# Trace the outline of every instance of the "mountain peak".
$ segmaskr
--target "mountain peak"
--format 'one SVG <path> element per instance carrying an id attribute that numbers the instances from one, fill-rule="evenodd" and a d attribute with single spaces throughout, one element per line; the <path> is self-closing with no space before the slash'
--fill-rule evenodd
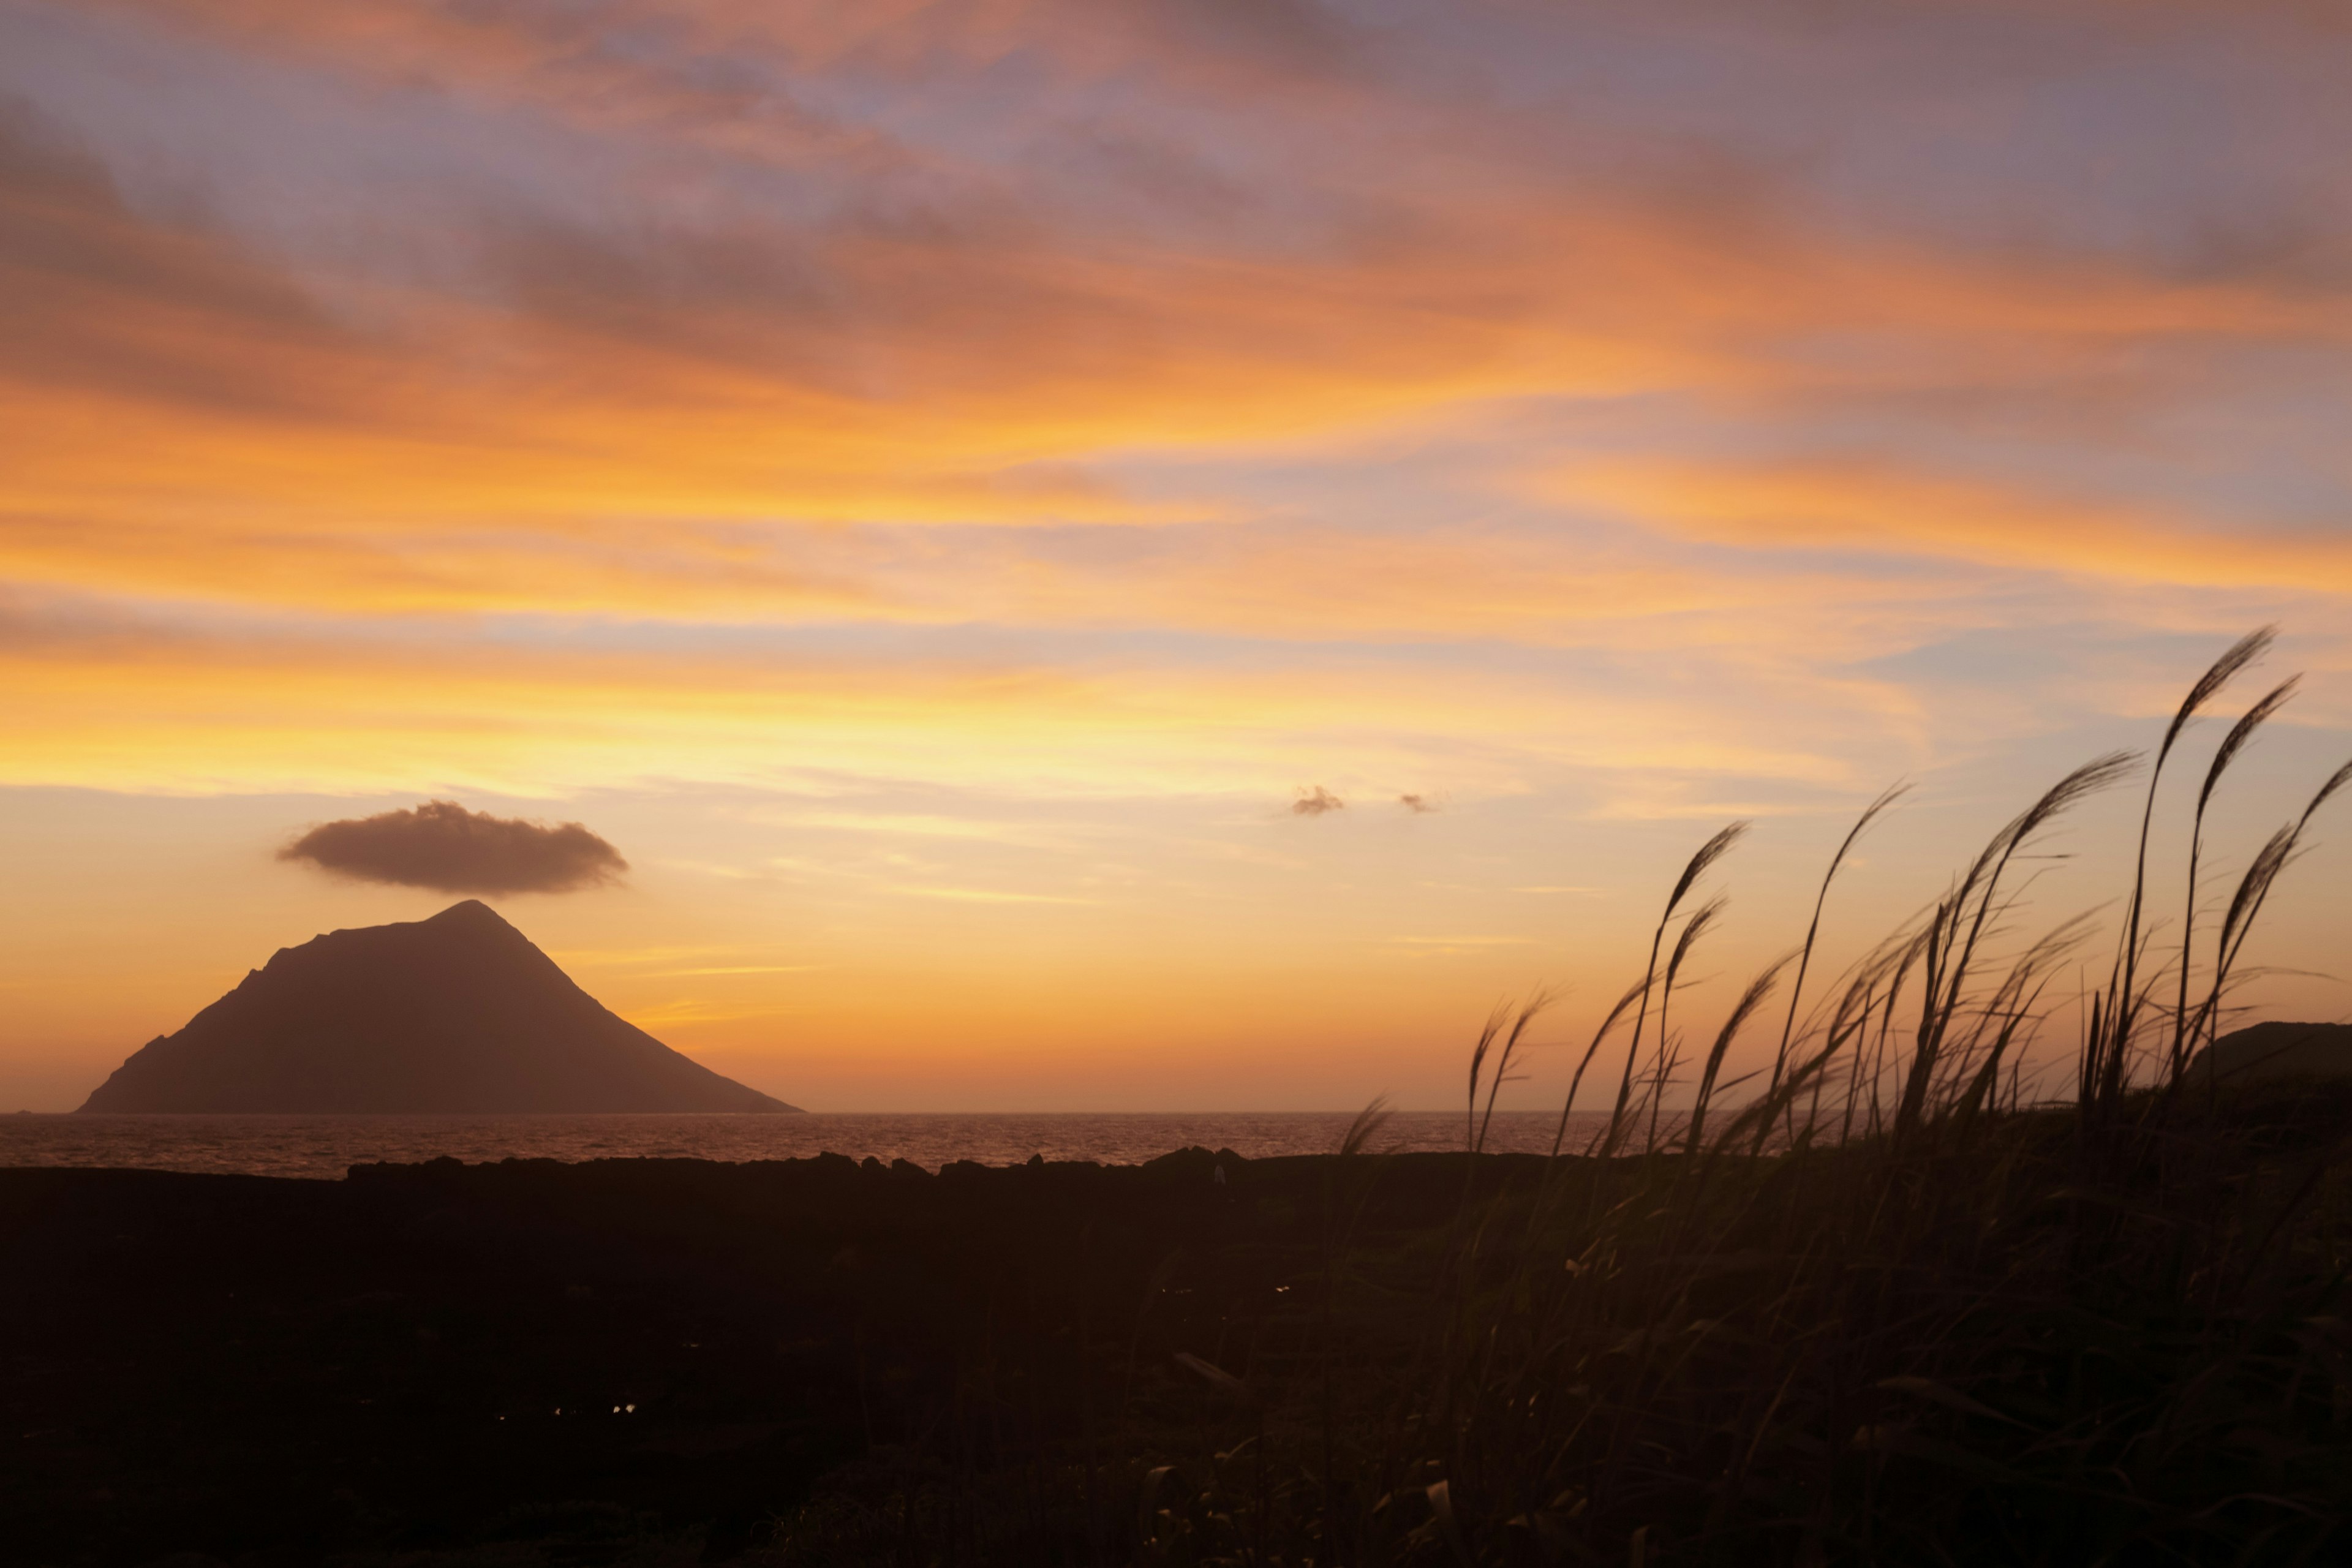
<path id="1" fill-rule="evenodd" d="M 509 923 L 480 900 L 468 898 L 450 906 L 421 923 L 487 920 L 503 926 Z"/>
<path id="2" fill-rule="evenodd" d="M 80 1108 L 86 1111 L 377 1113 L 789 1111 L 796 1109 L 703 1068 L 603 1007 L 525 936 L 481 900 L 467 899 L 424 921 L 335 931 L 279 952 L 175 1034 L 156 1039 L 132 1055 Z"/>
<path id="3" fill-rule="evenodd" d="M 478 933 L 503 932 L 520 938 L 520 931 L 488 904 L 478 899 L 466 899 L 422 921 L 409 923 L 424 928 Z"/>

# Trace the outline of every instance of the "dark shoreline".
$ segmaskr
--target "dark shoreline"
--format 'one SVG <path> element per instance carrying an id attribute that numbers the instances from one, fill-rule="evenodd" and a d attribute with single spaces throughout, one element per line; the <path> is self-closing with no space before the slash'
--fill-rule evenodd
<path id="1" fill-rule="evenodd" d="M 1585 1563 L 2303 1563 L 2340 1560 L 2352 1533 L 2352 1086 L 2303 1083 L 2212 1097 L 2137 1097 L 2111 1121 L 2059 1110 L 1954 1117 L 1893 1137 L 1756 1155 L 1751 1131 L 1601 1160 L 1454 1152 L 1242 1158 L 1194 1148 L 1140 1165 L 890 1166 L 838 1156 L 730 1164 L 688 1159 L 357 1165 L 341 1181 L 67 1168 L 0 1168 L 0 1553 L 13 1565 L 483 1568 L 509 1564 L 1082 1565 Z"/>
<path id="2" fill-rule="evenodd" d="M 887 1167 L 837 1156 L 735 1165 L 681 1160 L 355 1166 L 344 1181 L 67 1168 L 0 1168 L 0 1340 L 7 1350 L 0 1494 L 13 1562 L 113 1564 L 191 1551 L 225 1563 L 287 1563 L 499 1547 L 519 1561 L 624 1562 L 660 1542 L 711 1562 L 757 1543 L 821 1475 L 935 1422 L 976 1370 L 1019 1368 L 1034 1402 L 1076 1397 L 1091 1374 L 1120 1374 L 1145 1399 L 1196 1400 L 1203 1392 L 1172 1358 L 1181 1351 L 1249 1374 L 1242 1349 L 1303 1300 L 1293 1277 L 1311 1269 L 1329 1156 L 1244 1160 L 1194 1149 L 1140 1166 Z M 1442 1225 L 1464 1193 L 1464 1156 L 1408 1153 L 1381 1162 L 1382 1225 L 1414 1229 Z M 1479 1159 L 1481 1186 L 1539 1161 L 1493 1154 Z"/>
<path id="3" fill-rule="evenodd" d="M 579 1117 L 85 1115 L 65 1112 L 0 1118 L 0 1166 L 63 1166 L 306 1176 L 338 1181 L 359 1163 L 420 1164 L 446 1155 L 470 1164 L 540 1157 L 572 1163 L 606 1159 L 693 1159 L 740 1163 L 811 1158 L 826 1150 L 888 1163 L 899 1157 L 935 1172 L 961 1159 L 1002 1166 L 1040 1156 L 1047 1161 L 1134 1164 L 1190 1146 L 1229 1147 L 1248 1159 L 1327 1154 L 1339 1148 L 1355 1112 L 810 1112 L 795 1116 L 685 1113 Z M 1379 1144 L 1391 1151 L 1454 1152 L 1462 1148 L 1465 1119 L 1458 1110 L 1400 1113 L 1384 1124 Z M 1555 1110 L 1498 1112 L 1486 1147 L 1504 1152 L 1544 1152 L 1559 1130 Z M 1607 1117 L 1579 1114 L 1568 1136 L 1573 1148 L 1598 1135 Z"/>

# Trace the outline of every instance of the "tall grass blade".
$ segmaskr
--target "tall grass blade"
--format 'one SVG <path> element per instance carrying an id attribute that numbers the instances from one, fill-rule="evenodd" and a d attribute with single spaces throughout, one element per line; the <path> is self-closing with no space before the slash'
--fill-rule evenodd
<path id="1" fill-rule="evenodd" d="M 1745 819 L 1732 822 L 1717 831 L 1692 857 L 1674 887 L 1655 930 L 1617 1097 L 1602 1147 L 1604 1156 L 1614 1155 L 1622 1145 L 1626 1116 L 1664 931 L 1682 901 L 1698 879 L 1738 843 L 1751 825 Z"/>
<path id="2" fill-rule="evenodd" d="M 1839 846 L 1823 876 L 1801 952 L 1783 1029 L 1774 1062 L 1769 1087 L 1775 1087 L 1785 1071 L 1800 1004 L 1831 887 L 1857 840 L 1875 818 L 1893 805 L 1912 788 L 1908 783 L 1899 782 L 1885 790 L 1865 808 Z"/>
<path id="3" fill-rule="evenodd" d="M 2189 996 L 2194 961 L 2194 941 L 2203 825 L 2210 804 L 2225 773 L 2257 731 L 2292 697 L 2301 679 L 2299 674 L 2278 685 L 2251 707 L 2231 729 L 2211 761 L 2199 792 L 2190 831 L 2173 1037 L 2167 1076 L 2168 1082 L 2178 1083 L 2185 1070 L 2191 1049 Z"/>
<path id="4" fill-rule="evenodd" d="M 2133 881 L 2122 943 L 2106 1009 L 2107 1036 L 2093 1044 L 2101 1056 L 2099 1079 L 2102 1083 L 2120 1083 L 2123 1057 L 2127 1050 L 2137 1007 L 2137 968 L 2141 951 L 2141 930 L 2146 891 L 2147 851 L 2156 798 L 2167 761 L 2188 723 L 2242 671 L 2263 657 L 2276 639 L 2276 627 L 2265 626 L 2245 636 L 2217 659 L 2190 689 L 2166 731 L 2152 767 L 2139 831 Z"/>
<path id="5" fill-rule="evenodd" d="M 1656 1148 L 1657 1123 L 1664 1093 L 1676 1054 L 1669 1026 L 1669 1010 L 1685 962 L 1727 907 L 1727 898 L 1718 894 L 1692 912 L 1670 956 L 1659 1000 L 1657 1066 L 1649 1092 L 1649 1120 L 1644 1147 Z"/>
<path id="6" fill-rule="evenodd" d="M 1733 1007 L 1721 1028 L 1705 1063 L 1685 1141 L 1685 1153 L 1696 1152 L 1701 1144 L 1705 1119 L 1726 1054 L 1742 1026 L 1777 985 L 1781 973 L 1798 957 L 1793 952 L 1774 962 L 1752 980 Z"/>

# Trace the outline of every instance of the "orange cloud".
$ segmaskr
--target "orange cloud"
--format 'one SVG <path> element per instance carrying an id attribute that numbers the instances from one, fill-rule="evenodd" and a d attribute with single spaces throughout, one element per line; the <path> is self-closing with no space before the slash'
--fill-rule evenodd
<path id="1" fill-rule="evenodd" d="M 2006 331 L 2025 363 L 2046 363 L 2084 334 L 2292 331 L 2293 308 L 2232 294 L 2061 287 L 2055 294 L 1895 268 L 1821 283 L 1805 268 L 1726 264 L 1652 234 L 1601 237 L 1626 255 L 1586 279 L 1543 279 L 1533 258 L 1490 259 L 1492 310 L 1418 312 L 1410 302 L 1451 275 L 1439 257 L 1338 270 L 1149 266 L 1125 280 L 1071 269 L 1060 295 L 1007 310 L 1005 333 L 1051 322 L 1018 357 L 994 335 L 956 346 L 952 329 L 877 341 L 876 353 L 908 354 L 908 396 L 861 401 L 793 379 L 782 345 L 766 368 L 440 300 L 392 300 L 386 326 L 362 331 L 306 307 L 218 239 L 169 235 L 73 208 L 138 259 L 123 293 L 80 279 L 119 271 L 117 253 L 97 243 L 71 275 L 18 268 L 0 280 L 49 327 L 0 382 L 0 572 L 20 580 L 398 611 L 472 608 L 931 618 L 867 579 L 804 569 L 740 531 L 795 522 L 1127 523 L 1248 512 L 1245 499 L 1139 500 L 1068 465 L 1137 447 L 1242 450 L 1336 428 L 1376 426 L 1484 399 L 1818 381 L 1725 346 L 1817 307 L 1788 297 L 1786 279 L 1842 295 L 1847 319 L 1924 321 L 1957 338 Z M 1705 603 L 1681 566 L 1626 560 L 1576 574 L 1603 588 L 1583 595 L 1434 540 L 1367 543 L 1340 623 L 1427 622 L 1460 630 L 1446 603 L 1543 604 L 1550 615 L 1608 616 L 1675 599 Z M 1254 578 L 1238 574 L 1213 587 L 1229 624 L 1311 624 L 1320 615 L 1306 572 L 1286 573 L 1248 609 Z M 1623 471 L 1579 479 L 1573 494 L 1612 504 L 1640 499 L 1690 524 L 1727 505 Z M 1629 319 L 1614 339 L 1546 292 L 1611 297 Z M 1914 488 L 1901 499 L 1956 537 L 1969 498 Z M 755 342 L 767 328 L 688 322 L 689 334 Z M 1085 344 L 1139 341 L 1157 351 L 1104 359 Z M 493 363 L 451 363 L 436 342 L 473 344 Z M 1465 572 L 1485 580 L 1461 595 L 1432 591 Z M 1053 596 L 1051 566 L 1031 575 L 1033 602 Z M 960 285 L 984 298 L 992 285 L 983 263 Z M 2127 538 L 2134 521 L 2114 513 L 2098 537 Z M 1238 552 L 1262 561 L 1293 546 L 1276 540 Z M 2282 536 L 2269 558 L 2284 563 L 2300 546 Z M 1647 271 L 1640 299 L 1615 285 Z M 1197 582 L 1215 568 L 1174 563 Z"/>
<path id="2" fill-rule="evenodd" d="M 1902 727 L 1899 694 L 1852 680 L 1829 683 L 1769 654 L 1721 654 L 1749 700 L 1606 661 L 1582 678 L 1304 645 L 1293 658 L 1174 659 L 1118 650 L 879 650 L 820 637 L 673 647 L 482 637 L 453 625 L 395 637 L 333 635 L 326 623 L 172 626 L 121 615 L 25 607 L 0 619 L 0 719 L 11 734 L 0 782 L 166 790 L 488 790 L 529 795 L 625 783 L 772 784 L 810 769 L 1033 793 L 1265 799 L 1339 760 L 1351 773 L 1327 782 L 1342 797 L 1362 778 L 1377 792 L 1438 779 L 1457 795 L 1511 794 L 1559 768 L 1653 769 L 1835 783 L 1847 773 L 1825 745 L 1854 727 L 1876 736 Z M 1752 694 L 1769 688 L 1819 717 L 1809 728 L 1754 710 Z"/>
<path id="3" fill-rule="evenodd" d="M 1556 475 L 1549 491 L 1570 504 L 1596 507 L 1702 537 L 1759 549 L 1831 549 L 1947 556 L 1993 565 L 2150 583 L 2352 594 L 2352 537 L 2325 528 L 2231 527 L 2162 510 L 2060 498 L 2020 488 L 1864 463 L 1719 465 L 1653 463 L 1585 465 Z"/>
<path id="4" fill-rule="evenodd" d="M 518 215 L 480 217 L 468 239 L 478 277 L 437 284 L 274 258 L 223 227 L 137 214 L 100 170 L 19 132 L 6 142 L 4 287 L 21 325 L 0 368 L 0 510 L 13 518 L 6 568 L 48 577 L 90 573 L 40 520 L 69 517 L 91 554 L 130 560 L 153 582 L 202 568 L 140 534 L 142 524 L 242 551 L 257 532 L 406 541 L 442 550 L 454 531 L 520 529 L 597 552 L 703 549 L 693 524 L 719 521 L 1138 521 L 1170 516 L 1076 466 L 1133 449 L 1239 449 L 1421 418 L 1479 400 L 1687 392 L 1766 398 L 1792 388 L 1956 375 L 2032 376 L 2145 339 L 2243 336 L 2342 341 L 2347 319 L 2333 300 L 2231 283 L 2153 283 L 2111 268 L 2002 263 L 1806 235 L 1786 225 L 1526 180 L 1499 191 L 1396 187 L 1379 225 L 1285 254 L 1128 242 L 974 212 L 897 229 L 852 221 L 794 226 L 731 209 L 664 233 L 657 247 Z M 374 68 L 387 35 L 422 27 L 416 58 L 475 59 L 456 39 L 530 23 L 384 18 L 342 7 L 231 6 L 246 27 L 306 15 L 352 68 Z M 1829 369 L 1785 348 L 1792 333 L 1897 332 L 1909 351 L 1872 366 Z M 534 57 L 499 47 L 467 68 L 529 89 Z M 872 46 L 864 28 L 809 47 L 817 58 Z M 757 16 L 716 7 L 698 22 L 726 33 Z M 450 577 L 475 580 L 478 548 L 460 544 Z M 541 38 L 562 71 L 583 58 Z"/>
<path id="5" fill-rule="evenodd" d="M 2120 358 L 2262 344 L 2339 352 L 2348 318 L 2324 289 L 2137 268 L 2116 257 L 1948 246 L 1818 220 L 1769 182 L 1657 189 L 1549 169 L 1490 105 L 1431 104 L 1366 37 L 1339 31 L 1211 37 L 1176 10 L 1073 26 L 1054 8 L 668 6 L 383 9 L 226 0 L 161 10 L 257 69 L 319 71 L 390 101 L 428 70 L 457 110 L 487 102 L 596 150 L 595 212 L 446 194 L 424 237 L 384 217 L 371 247 L 318 249 L 192 197 L 174 205 L 37 120 L 0 124 L 0 579 L 67 601 L 139 608 L 122 626 L 0 627 L 22 780 L 199 787 L 260 785 L 575 787 L 611 777 L 759 778 L 787 752 L 849 767 L 1260 796 L 1326 770 L 1320 738 L 1346 734 L 1366 773 L 1335 790 L 1515 789 L 1548 767 L 1651 767 L 1824 781 L 1859 725 L 1923 749 L 1918 706 L 1896 687 L 1836 668 L 1971 620 L 1979 580 L 1905 578 L 1855 547 L 2158 582 L 2337 591 L 2347 552 L 2336 537 L 2029 495 L 1909 466 L 1629 459 L 1607 452 L 1742 448 L 1892 396 L 1973 395 L 2098 374 Z M 1012 108 L 995 156 L 858 110 L 854 84 L 975 68 L 1032 48 L 1056 83 L 1142 68 L 1189 109 L 1276 80 L 1249 111 L 1286 124 L 1351 114 L 1366 140 L 1231 178 L 1297 201 L 1297 226 L 1092 219 L 1028 174 L 1053 121 Z M 780 654 L 758 637 L 783 626 L 1022 638 Z M 1623 423 L 1561 465 L 1528 407 L 1612 410 Z M 1416 448 L 1449 453 L 1408 492 L 1335 482 Z M 663 19 L 661 49 L 592 47 L 618 16 Z M 1563 649 L 1657 663 L 1655 679 L 1535 662 Z M 1118 634 L 1243 648 L 1105 652 Z M 1306 501 L 1252 469 L 1286 465 L 1318 476 Z M 475 638 L 474 616 L 530 620 L 517 642 Z M 1507 478 L 1539 464 L 1559 472 L 1529 506 Z M 662 639 L 716 626 L 742 630 L 732 648 Z M 1443 741 L 1474 778 L 1428 770 Z"/>

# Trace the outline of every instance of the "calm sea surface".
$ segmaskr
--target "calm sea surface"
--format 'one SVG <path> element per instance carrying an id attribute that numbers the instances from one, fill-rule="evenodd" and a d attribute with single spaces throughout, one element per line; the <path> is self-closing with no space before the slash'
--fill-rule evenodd
<path id="1" fill-rule="evenodd" d="M 337 1179 L 353 1163 L 415 1163 L 446 1156 L 468 1163 L 538 1157 L 571 1162 L 614 1158 L 684 1157 L 734 1162 L 797 1158 L 831 1151 L 856 1158 L 904 1159 L 933 1170 L 958 1159 L 1008 1165 L 1032 1157 L 1134 1164 L 1187 1146 L 1229 1149 L 1246 1158 L 1334 1152 L 1352 1120 L 1349 1112 L 1315 1113 L 1103 1114 L 1099 1113 L 495 1116 L 107 1115 L 32 1114 L 0 1116 L 0 1166 L 92 1166 Z M 1402 1112 L 1391 1118 L 1373 1142 L 1381 1150 L 1461 1149 L 1465 1121 L 1460 1112 Z M 1556 1113 L 1496 1112 L 1487 1147 L 1525 1152 L 1549 1150 L 1557 1126 Z M 1569 1147 L 1578 1150 L 1602 1117 L 1571 1130 Z"/>

